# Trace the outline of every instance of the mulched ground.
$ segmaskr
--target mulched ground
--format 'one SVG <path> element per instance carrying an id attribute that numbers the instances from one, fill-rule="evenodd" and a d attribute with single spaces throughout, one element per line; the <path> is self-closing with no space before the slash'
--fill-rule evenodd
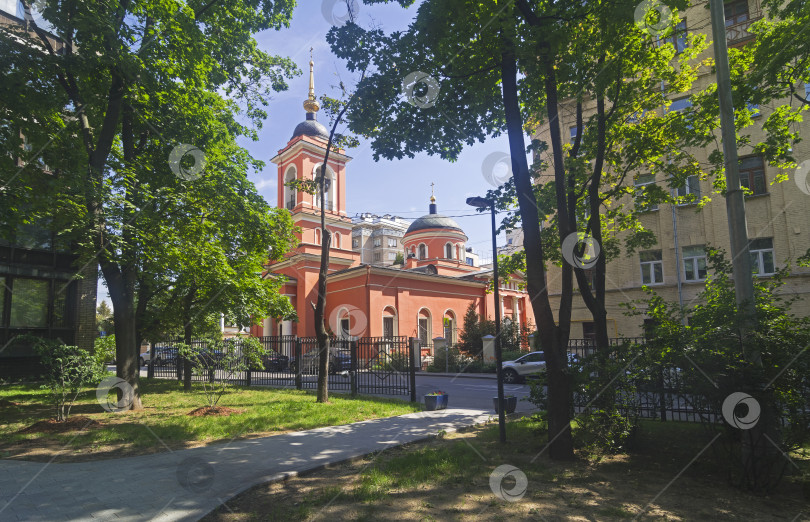
<path id="1" fill-rule="evenodd" d="M 15 407 L 20 406 L 20 404 L 6 399 L 0 399 L 0 408 L 11 407 Z"/>
<path id="2" fill-rule="evenodd" d="M 218 406 L 212 407 L 207 406 L 205 407 L 198 408 L 192 411 L 187 414 L 189 416 L 228 416 L 242 413 L 245 411 L 227 407 L 222 407 Z"/>
<path id="3" fill-rule="evenodd" d="M 39 421 L 29 426 L 18 431 L 18 433 L 61 433 L 97 427 L 102 425 L 86 416 L 79 415 L 70 417 L 65 421 L 58 421 L 54 419 L 50 419 Z"/>

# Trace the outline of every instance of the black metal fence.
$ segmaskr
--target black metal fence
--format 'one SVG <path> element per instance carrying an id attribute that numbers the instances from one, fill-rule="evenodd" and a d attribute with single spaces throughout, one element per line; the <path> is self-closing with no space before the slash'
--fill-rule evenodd
<path id="1" fill-rule="evenodd" d="M 223 345 L 209 346 L 202 340 L 192 340 L 191 347 L 203 350 L 210 358 L 202 371 L 196 365 L 188 364 L 179 351 L 180 341 L 154 343 L 147 367 L 148 376 L 158 378 L 184 380 L 186 370 L 190 368 L 190 380 L 195 381 L 227 380 L 238 384 L 305 389 L 316 389 L 319 375 L 319 352 L 316 337 L 266 336 L 257 338 L 267 352 L 262 355 L 260 365 L 251 364 L 246 371 L 244 361 L 240 356 L 243 342 L 238 338 L 226 340 Z M 419 340 L 406 337 L 381 338 L 368 337 L 355 339 L 329 338 L 328 385 L 330 390 L 350 392 L 354 394 L 405 395 L 415 400 L 415 368 L 412 363 L 419 348 Z M 226 352 L 237 356 L 226 356 Z"/>

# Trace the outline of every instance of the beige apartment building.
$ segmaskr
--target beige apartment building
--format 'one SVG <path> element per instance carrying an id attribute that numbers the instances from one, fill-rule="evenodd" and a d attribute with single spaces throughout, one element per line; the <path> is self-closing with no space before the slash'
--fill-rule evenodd
<path id="1" fill-rule="evenodd" d="M 361 263 L 384 266 L 392 266 L 398 254 L 402 254 L 404 250 L 402 239 L 411 221 L 388 214 L 381 216 L 369 213 L 364 213 L 352 218 L 352 250 L 361 254 Z"/>
<path id="2" fill-rule="evenodd" d="M 684 187 L 677 189 L 678 195 L 695 194 L 697 200 L 708 195 L 712 200 L 701 209 L 695 204 L 672 205 L 663 204 L 646 208 L 640 217 L 645 228 L 654 232 L 659 241 L 655 247 L 631 254 L 624 252 L 607 263 L 606 292 L 610 336 L 637 336 L 643 333 L 643 318 L 626 316 L 621 303 L 644 299 L 643 285 L 647 285 L 668 301 L 692 305 L 704 287 L 707 270 L 703 246 L 710 245 L 731 252 L 725 198 L 712 192 L 711 180 L 691 177 Z M 746 198 L 747 228 L 754 270 L 758 277 L 770 277 L 777 268 L 792 265 L 792 274 L 782 289 L 782 293 L 799 296 L 800 300 L 792 309 L 797 315 L 810 316 L 810 269 L 796 267 L 795 260 L 810 249 L 810 195 L 806 187 L 800 189 L 793 170 L 787 171 L 770 166 L 748 146 L 739 148 L 741 183 L 753 192 Z M 758 0 L 737 0 L 726 3 L 726 34 L 729 47 L 744 45 L 753 39 L 747 28 L 763 15 Z M 680 30 L 706 33 L 709 46 L 699 59 L 713 55 L 711 29 L 706 2 L 693 3 L 681 17 Z M 589 338 L 594 334 L 590 313 L 580 297 L 575 280 L 571 338 Z M 787 103 L 800 104 L 798 100 L 783 99 L 761 107 L 753 125 L 742 132 L 751 134 L 753 144 L 764 136 L 760 128 L 773 108 Z M 798 129 L 804 140 L 793 149 L 798 163 L 810 159 L 810 123 L 806 117 Z M 564 139 L 576 133 L 574 105 L 561 107 L 561 127 Z M 691 92 L 702 90 L 715 81 L 714 71 L 704 67 Z M 638 172 L 632 179 L 640 190 L 645 184 L 654 183 L 668 187 L 665 179 L 655 179 L 648 173 Z M 672 104 L 668 110 L 681 110 L 689 105 L 689 93 L 671 94 Z M 553 295 L 560 296 L 560 268 L 550 267 L 549 285 Z M 522 246 L 522 230 L 509 234 L 513 246 Z M 682 33 L 666 39 L 678 46 L 687 45 Z M 694 151 L 701 161 L 708 162 L 709 150 Z M 548 142 L 547 127 L 538 130 L 537 138 Z M 585 122 L 595 109 L 586 105 L 583 112 Z M 799 89 L 810 96 L 810 86 L 800 84 Z M 787 179 L 782 182 L 773 182 L 782 175 Z M 720 131 L 716 129 L 718 143 Z"/>

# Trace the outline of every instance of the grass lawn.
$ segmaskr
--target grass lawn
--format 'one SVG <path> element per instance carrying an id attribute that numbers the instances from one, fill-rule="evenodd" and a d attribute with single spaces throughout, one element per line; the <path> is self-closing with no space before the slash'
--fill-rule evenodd
<path id="1" fill-rule="evenodd" d="M 331 394 L 329 404 L 317 404 L 313 392 L 252 387 L 232 387 L 220 400 L 219 405 L 242 411 L 230 416 L 188 416 L 189 412 L 206 405 L 205 398 L 197 387 L 190 393 L 182 392 L 182 385 L 174 380 L 140 379 L 144 410 L 115 413 L 105 412 L 96 400 L 95 387 L 82 392 L 71 410 L 71 417 L 84 416 L 95 422 L 85 429 L 60 433 L 19 433 L 34 423 L 54 416 L 46 392 L 35 385 L 0 385 L 0 457 L 34 460 L 49 460 L 57 454 L 57 462 L 77 461 L 161 452 L 170 449 L 194 447 L 217 441 L 264 436 L 319 427 L 346 424 L 369 419 L 399 415 L 421 410 L 420 406 L 398 400 L 367 397 L 352 398 L 348 396 Z"/>
<path id="2" fill-rule="evenodd" d="M 754 498 L 730 486 L 720 470 L 710 447 L 681 474 L 680 473 L 710 440 L 697 424 L 644 422 L 634 451 L 597 460 L 578 455 L 578 461 L 567 463 L 550 462 L 544 455 L 532 462 L 547 437 L 537 421 L 524 419 L 508 423 L 508 445 L 498 443 L 497 423 L 385 451 L 377 455 L 279 483 L 258 486 L 229 501 L 202 520 L 209 522 L 231 522 L 253 520 L 610 520 L 641 518 L 647 520 L 810 520 L 810 488 L 796 476 L 787 476 L 776 495 Z M 497 499 L 490 488 L 490 474 L 501 464 L 511 464 L 527 474 L 528 483 L 525 496 L 515 503 Z M 810 461 L 806 455 L 790 455 L 805 471 L 810 470 Z M 516 483 L 508 478 L 502 484 L 509 491 Z"/>

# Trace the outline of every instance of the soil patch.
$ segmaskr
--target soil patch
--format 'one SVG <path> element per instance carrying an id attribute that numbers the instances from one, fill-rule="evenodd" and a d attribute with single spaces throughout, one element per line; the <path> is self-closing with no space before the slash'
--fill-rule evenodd
<path id="1" fill-rule="evenodd" d="M 189 416 L 229 416 L 242 413 L 245 411 L 227 407 L 219 406 L 211 407 L 207 406 L 205 407 L 198 408 L 186 414 Z"/>
<path id="2" fill-rule="evenodd" d="M 0 399 L 0 408 L 11 407 L 15 407 L 21 405 L 18 403 L 5 399 Z"/>
<path id="3" fill-rule="evenodd" d="M 18 433 L 61 433 L 99 427 L 102 425 L 94 420 L 86 416 L 79 415 L 70 417 L 65 421 L 60 422 L 54 419 L 50 419 L 39 421 L 29 426 L 18 431 Z"/>

